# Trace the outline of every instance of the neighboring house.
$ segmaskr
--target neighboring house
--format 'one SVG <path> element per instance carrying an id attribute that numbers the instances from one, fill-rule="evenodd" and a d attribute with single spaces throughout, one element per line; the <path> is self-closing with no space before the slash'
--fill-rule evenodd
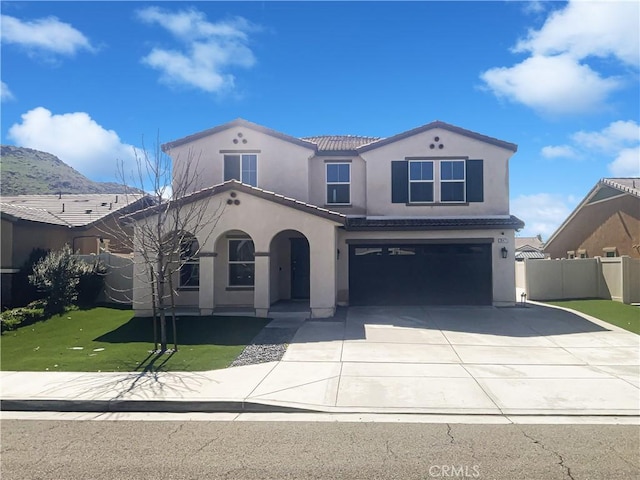
<path id="1" fill-rule="evenodd" d="M 313 318 L 332 316 L 337 305 L 513 305 L 515 299 L 514 234 L 524 223 L 509 213 L 508 162 L 518 146 L 438 121 L 386 138 L 351 136 L 323 136 L 298 138 L 240 119 L 163 145 L 174 163 L 174 193 L 189 162 L 199 165 L 199 185 L 176 202 L 207 208 L 209 217 L 218 219 L 188 247 L 199 255 L 189 256 L 188 274 L 181 274 L 178 302 L 206 314 L 230 308 L 250 308 L 259 316 L 268 316 L 271 305 L 283 299 L 308 301 Z M 139 315 L 151 315 L 151 289 L 141 282 L 134 286 L 134 307 Z M 154 222 L 152 208 L 130 216 L 138 222 Z M 136 279 L 145 277 L 142 264 L 136 262 Z"/>
<path id="2" fill-rule="evenodd" d="M 11 292 L 12 276 L 19 271 L 34 249 L 53 250 L 59 249 L 67 242 L 75 252 L 82 254 L 97 254 L 104 251 L 110 251 L 116 253 L 131 253 L 132 249 L 131 235 L 133 231 L 131 227 L 121 225 L 118 221 L 121 215 L 149 206 L 149 198 L 139 194 L 62 194 L 58 195 L 36 195 L 2 196 L 0 200 L 1 230 L 1 243 L 2 305 L 11 304 Z"/>
<path id="3" fill-rule="evenodd" d="M 552 258 L 580 258 L 629 256 L 633 258 L 640 258 L 640 178 L 605 178 L 600 180 L 548 240 L 543 251 Z"/>
<path id="4" fill-rule="evenodd" d="M 544 259 L 546 256 L 543 251 L 544 247 L 544 243 L 540 235 L 532 237 L 515 237 L 515 261 L 523 261 L 527 259 Z"/>

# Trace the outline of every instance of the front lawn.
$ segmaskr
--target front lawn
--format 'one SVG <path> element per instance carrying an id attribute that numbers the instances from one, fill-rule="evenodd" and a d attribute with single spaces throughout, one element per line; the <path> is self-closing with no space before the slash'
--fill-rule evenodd
<path id="1" fill-rule="evenodd" d="M 597 299 L 589 299 L 587 300 L 573 300 L 553 301 L 545 302 L 549 304 L 573 309 L 592 316 L 637 334 L 640 334 L 640 307 L 625 304 L 611 300 Z"/>
<path id="2" fill-rule="evenodd" d="M 86 310 L 71 311 L 44 321 L 4 333 L 1 340 L 1 369 L 8 371 L 140 371 L 148 370 L 177 371 L 200 371 L 225 368 L 240 354 L 243 349 L 268 322 L 268 320 L 250 317 L 182 317 L 178 319 L 178 353 L 157 355 L 151 352 L 153 348 L 153 326 L 150 318 L 135 318 L 131 310 L 98 307 Z M 172 348 L 171 322 L 168 321 L 169 343 L 168 348 Z"/>

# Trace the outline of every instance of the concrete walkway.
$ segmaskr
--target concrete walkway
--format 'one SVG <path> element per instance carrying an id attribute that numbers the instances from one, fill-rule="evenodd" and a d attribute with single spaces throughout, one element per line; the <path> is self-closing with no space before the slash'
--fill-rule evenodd
<path id="1" fill-rule="evenodd" d="M 528 308 L 458 307 L 361 307 L 348 309 L 346 318 L 300 322 L 293 318 L 284 318 L 273 322 L 302 324 L 281 361 L 205 372 L 177 373 L 146 373 L 0 372 L 2 410 L 121 411 L 218 411 L 239 412 L 262 411 L 310 411 L 331 412 L 513 415 L 600 415 L 636 416 L 640 414 L 640 336 L 597 320 L 558 309 L 529 304 Z"/>

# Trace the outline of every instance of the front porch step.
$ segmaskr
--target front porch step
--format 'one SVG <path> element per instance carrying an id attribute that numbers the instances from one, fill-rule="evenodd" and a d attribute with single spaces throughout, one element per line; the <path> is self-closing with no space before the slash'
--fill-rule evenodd
<path id="1" fill-rule="evenodd" d="M 307 310 L 293 311 L 279 311 L 269 310 L 268 315 L 269 318 L 278 319 L 300 319 L 302 318 L 307 319 L 311 317 L 311 312 L 308 308 Z"/>
<path id="2" fill-rule="evenodd" d="M 218 307 L 214 309 L 213 314 L 215 316 L 240 316 L 255 317 L 255 309 L 250 307 Z"/>

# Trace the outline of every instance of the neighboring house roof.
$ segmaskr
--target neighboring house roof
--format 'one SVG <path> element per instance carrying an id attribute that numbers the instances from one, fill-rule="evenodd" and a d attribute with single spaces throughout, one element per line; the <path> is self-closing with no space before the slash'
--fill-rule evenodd
<path id="1" fill-rule="evenodd" d="M 516 250 L 515 254 L 515 258 L 516 260 L 523 259 L 521 260 L 528 259 L 542 259 L 546 258 L 546 255 L 542 252 L 538 250 L 525 251 L 521 250 Z"/>
<path id="2" fill-rule="evenodd" d="M 324 135 L 322 136 L 304 137 L 303 140 L 316 144 L 319 153 L 324 152 L 354 152 L 358 148 L 381 139 L 378 137 L 347 135 Z"/>
<path id="3" fill-rule="evenodd" d="M 161 146 L 162 150 L 165 152 L 170 149 L 199 139 L 235 127 L 246 127 L 270 136 L 304 147 L 316 150 L 316 145 L 303 139 L 300 139 L 243 119 L 239 118 L 218 126 L 166 143 Z"/>
<path id="4" fill-rule="evenodd" d="M 521 250 L 526 251 L 537 250 L 541 251 L 544 247 L 544 243 L 540 235 L 532 237 L 515 237 L 515 246 L 516 250 Z"/>
<path id="5" fill-rule="evenodd" d="M 524 222 L 516 217 L 512 215 L 510 216 L 491 217 L 443 218 L 383 218 L 349 217 L 345 226 L 347 230 L 436 230 L 459 229 L 467 230 L 470 229 L 491 229 L 500 228 L 519 229 L 524 227 Z"/>
<path id="6" fill-rule="evenodd" d="M 175 205 L 183 205 L 221 193 L 232 190 L 236 190 L 240 192 L 245 193 L 309 213 L 341 223 L 343 223 L 346 215 L 326 209 L 269 191 L 233 180 L 230 180 L 223 183 L 206 188 L 172 201 Z M 130 214 L 125 217 L 135 220 L 156 214 L 156 208 L 150 207 Z"/>
<path id="7" fill-rule="evenodd" d="M 627 194 L 640 198 L 640 177 L 628 177 L 624 178 L 601 178 L 598 182 L 559 227 L 549 238 L 545 244 L 545 248 L 549 246 L 572 220 L 584 206 L 590 203 Z"/>
<path id="8" fill-rule="evenodd" d="M 355 154 L 377 148 L 432 129 L 439 128 L 515 152 L 517 151 L 517 145 L 471 131 L 440 121 L 435 121 L 413 129 L 386 138 L 351 135 L 325 135 L 297 138 L 246 120 L 239 118 L 230 122 L 163 144 L 161 149 L 164 151 L 234 127 L 246 127 L 300 146 L 312 149 L 318 153 L 339 154 Z"/>
<path id="9" fill-rule="evenodd" d="M 146 204 L 147 195 L 139 194 L 54 194 L 52 195 L 35 195 L 1 196 L 0 201 L 0 210 L 2 217 L 10 221 L 17 221 L 21 220 L 70 227 L 81 227 L 90 225 L 116 212 L 125 213 L 132 208 L 138 208 Z"/>

